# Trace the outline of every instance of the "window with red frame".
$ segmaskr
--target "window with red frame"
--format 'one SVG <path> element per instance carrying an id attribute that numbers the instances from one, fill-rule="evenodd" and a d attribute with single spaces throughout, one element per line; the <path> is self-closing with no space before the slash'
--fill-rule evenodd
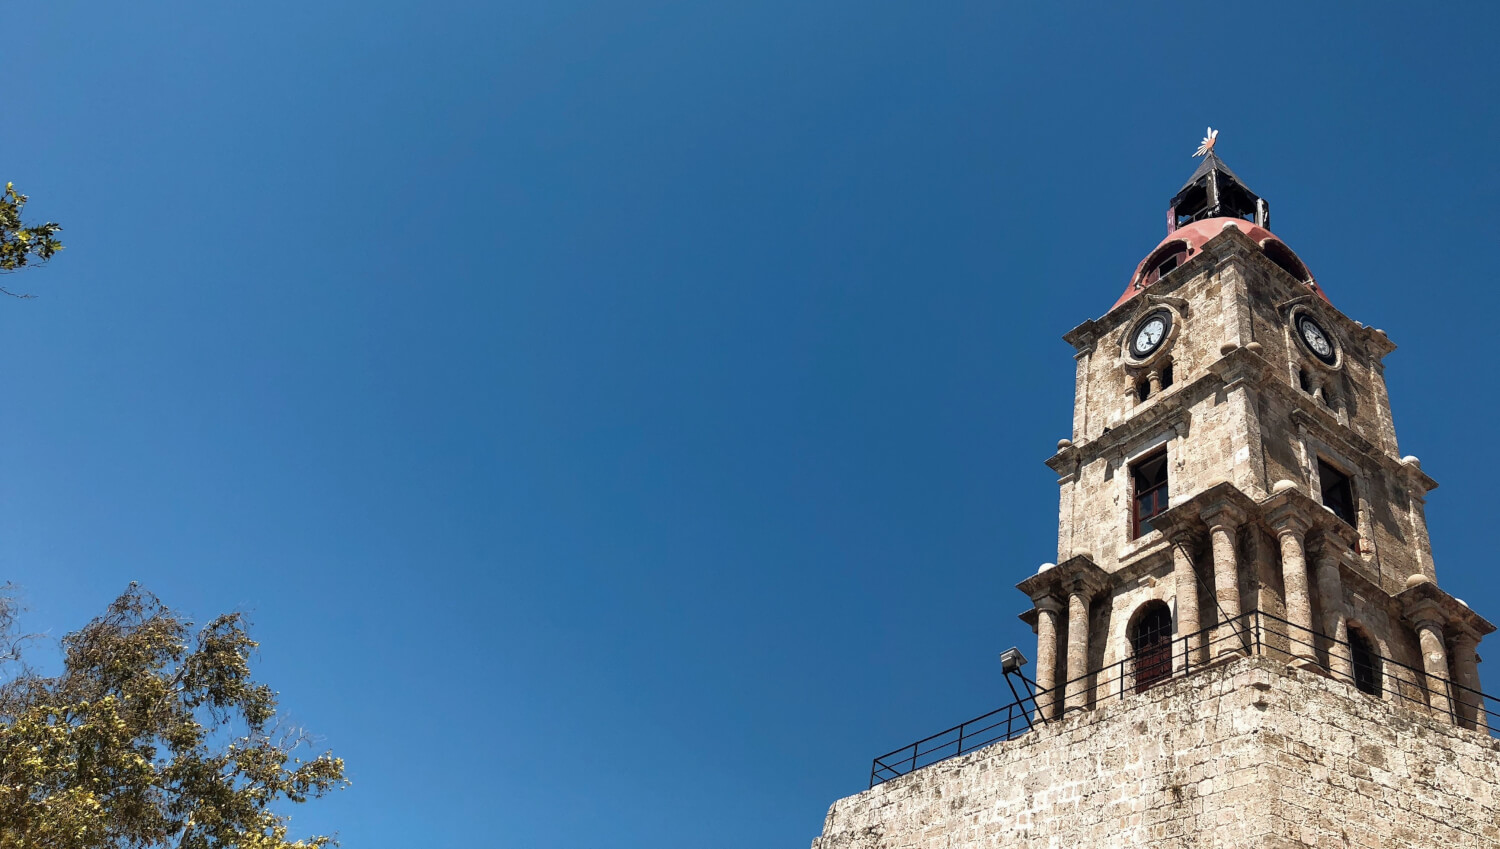
<path id="1" fill-rule="evenodd" d="M 1163 450 L 1137 462 L 1130 467 L 1133 491 L 1132 508 L 1132 537 L 1137 538 L 1153 530 L 1151 520 L 1167 509 L 1169 496 L 1167 464 L 1167 452 Z"/>

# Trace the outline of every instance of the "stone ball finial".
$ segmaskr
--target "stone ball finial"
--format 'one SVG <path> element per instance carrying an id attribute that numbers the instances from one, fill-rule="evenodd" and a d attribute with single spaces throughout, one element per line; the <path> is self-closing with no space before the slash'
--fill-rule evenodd
<path id="1" fill-rule="evenodd" d="M 1041 574 L 1050 570 L 1056 568 L 1056 564 L 1048 562 L 1043 562 L 1037 570 L 1037 574 Z"/>
<path id="2" fill-rule="evenodd" d="M 1433 583 L 1432 579 L 1425 575 L 1419 573 L 1411 575 L 1405 583 L 1406 588 L 1411 588 L 1428 583 Z"/>
<path id="3" fill-rule="evenodd" d="M 1249 352 L 1259 355 L 1263 350 L 1263 346 L 1258 342 L 1252 341 L 1245 346 Z"/>
<path id="4" fill-rule="evenodd" d="M 1286 479 L 1282 479 L 1275 482 L 1272 488 L 1272 493 L 1274 494 L 1298 489 L 1298 485 L 1294 482 Z"/>
<path id="5" fill-rule="evenodd" d="M 1064 450 L 1073 446 L 1072 439 L 1064 438 L 1057 441 L 1057 450 L 1060 451 Z"/>
<path id="6" fill-rule="evenodd" d="M 1421 462 L 1419 458 L 1413 455 L 1407 455 L 1400 460 L 1404 464 L 1415 467 L 1419 469 L 1421 468 Z"/>
<path id="7" fill-rule="evenodd" d="M 1221 355 L 1227 355 L 1238 349 L 1239 345 L 1235 342 L 1231 341 L 1227 341 L 1220 345 L 1219 351 Z"/>
<path id="8" fill-rule="evenodd" d="M 1223 225 L 1221 229 L 1225 230 L 1232 229 L 1238 229 L 1237 225 L 1232 221 L 1226 221 Z"/>

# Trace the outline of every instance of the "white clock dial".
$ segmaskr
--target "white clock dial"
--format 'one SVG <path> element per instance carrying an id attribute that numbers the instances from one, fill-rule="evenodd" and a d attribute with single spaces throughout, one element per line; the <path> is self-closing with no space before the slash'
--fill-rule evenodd
<path id="1" fill-rule="evenodd" d="M 1314 350 L 1321 355 L 1326 356 L 1331 353 L 1331 348 L 1329 344 L 1319 331 L 1311 327 L 1307 327 L 1306 332 L 1309 343 Z"/>
<path id="2" fill-rule="evenodd" d="M 1144 325 L 1139 331 L 1136 342 L 1136 347 L 1140 350 L 1148 350 L 1153 347 L 1163 338 L 1165 331 L 1165 322 L 1159 318 L 1153 318 Z"/>
<path id="3" fill-rule="evenodd" d="M 1307 346 L 1318 358 L 1331 365 L 1333 363 L 1334 351 L 1333 345 L 1326 333 L 1317 323 L 1310 318 L 1304 317 L 1298 323 L 1302 337 Z"/>
<path id="4" fill-rule="evenodd" d="M 1171 329 L 1171 316 L 1164 311 L 1157 311 L 1141 320 L 1130 337 L 1128 354 L 1135 359 L 1143 359 L 1149 356 L 1164 344 Z"/>

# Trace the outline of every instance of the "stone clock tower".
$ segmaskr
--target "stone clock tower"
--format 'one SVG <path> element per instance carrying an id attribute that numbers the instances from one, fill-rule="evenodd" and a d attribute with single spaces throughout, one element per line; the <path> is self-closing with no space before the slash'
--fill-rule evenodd
<path id="1" fill-rule="evenodd" d="M 1480 687 L 1478 643 L 1495 627 L 1438 587 L 1424 513 L 1425 496 L 1437 486 L 1413 456 L 1400 456 L 1384 379 L 1384 357 L 1396 348 L 1385 333 L 1343 315 L 1293 250 L 1270 231 L 1270 208 L 1208 148 L 1202 163 L 1168 204 L 1165 238 L 1139 263 L 1112 309 L 1064 336 L 1077 352 L 1073 428 L 1048 463 L 1060 477 L 1058 557 L 1018 585 L 1032 603 L 1022 616 L 1037 632 L 1034 697 L 876 760 L 870 790 L 834 804 L 815 849 L 943 846 L 1500 847 L 1500 744 L 1489 735 L 1493 708 Z"/>

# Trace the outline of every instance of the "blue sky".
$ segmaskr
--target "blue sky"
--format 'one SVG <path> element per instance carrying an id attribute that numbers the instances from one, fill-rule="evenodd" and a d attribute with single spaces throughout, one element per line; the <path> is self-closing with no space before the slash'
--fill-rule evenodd
<path id="1" fill-rule="evenodd" d="M 1458 4 L 1439 16 L 1406 4 L 610 3 L 62 2 L 13 9 L 4 52 L 12 80 L 0 178 L 33 195 L 31 213 L 63 222 L 67 250 L 47 268 L 4 280 L 41 297 L 0 303 L 0 575 L 23 587 L 32 626 L 58 635 L 85 622 L 134 579 L 200 619 L 231 608 L 251 612 L 264 647 L 259 667 L 292 715 L 348 760 L 352 789 L 295 812 L 299 831 L 338 829 L 349 847 L 805 847 L 834 799 L 862 789 L 871 757 L 998 705 L 1006 695 L 996 653 L 1031 641 L 1013 585 L 1055 554 L 1056 479 L 1041 462 L 1070 428 L 1072 357 L 1060 334 L 1107 310 L 1162 231 L 1166 201 L 1190 172 L 1204 125 L 1222 128 L 1221 155 L 1273 207 L 1275 231 L 1302 255 L 1338 307 L 1398 342 L 1387 372 L 1402 447 L 1443 484 L 1427 502 L 1441 584 L 1485 614 L 1500 616 L 1490 540 L 1498 459 L 1488 446 L 1498 382 L 1490 360 L 1494 283 L 1496 5 Z"/>

